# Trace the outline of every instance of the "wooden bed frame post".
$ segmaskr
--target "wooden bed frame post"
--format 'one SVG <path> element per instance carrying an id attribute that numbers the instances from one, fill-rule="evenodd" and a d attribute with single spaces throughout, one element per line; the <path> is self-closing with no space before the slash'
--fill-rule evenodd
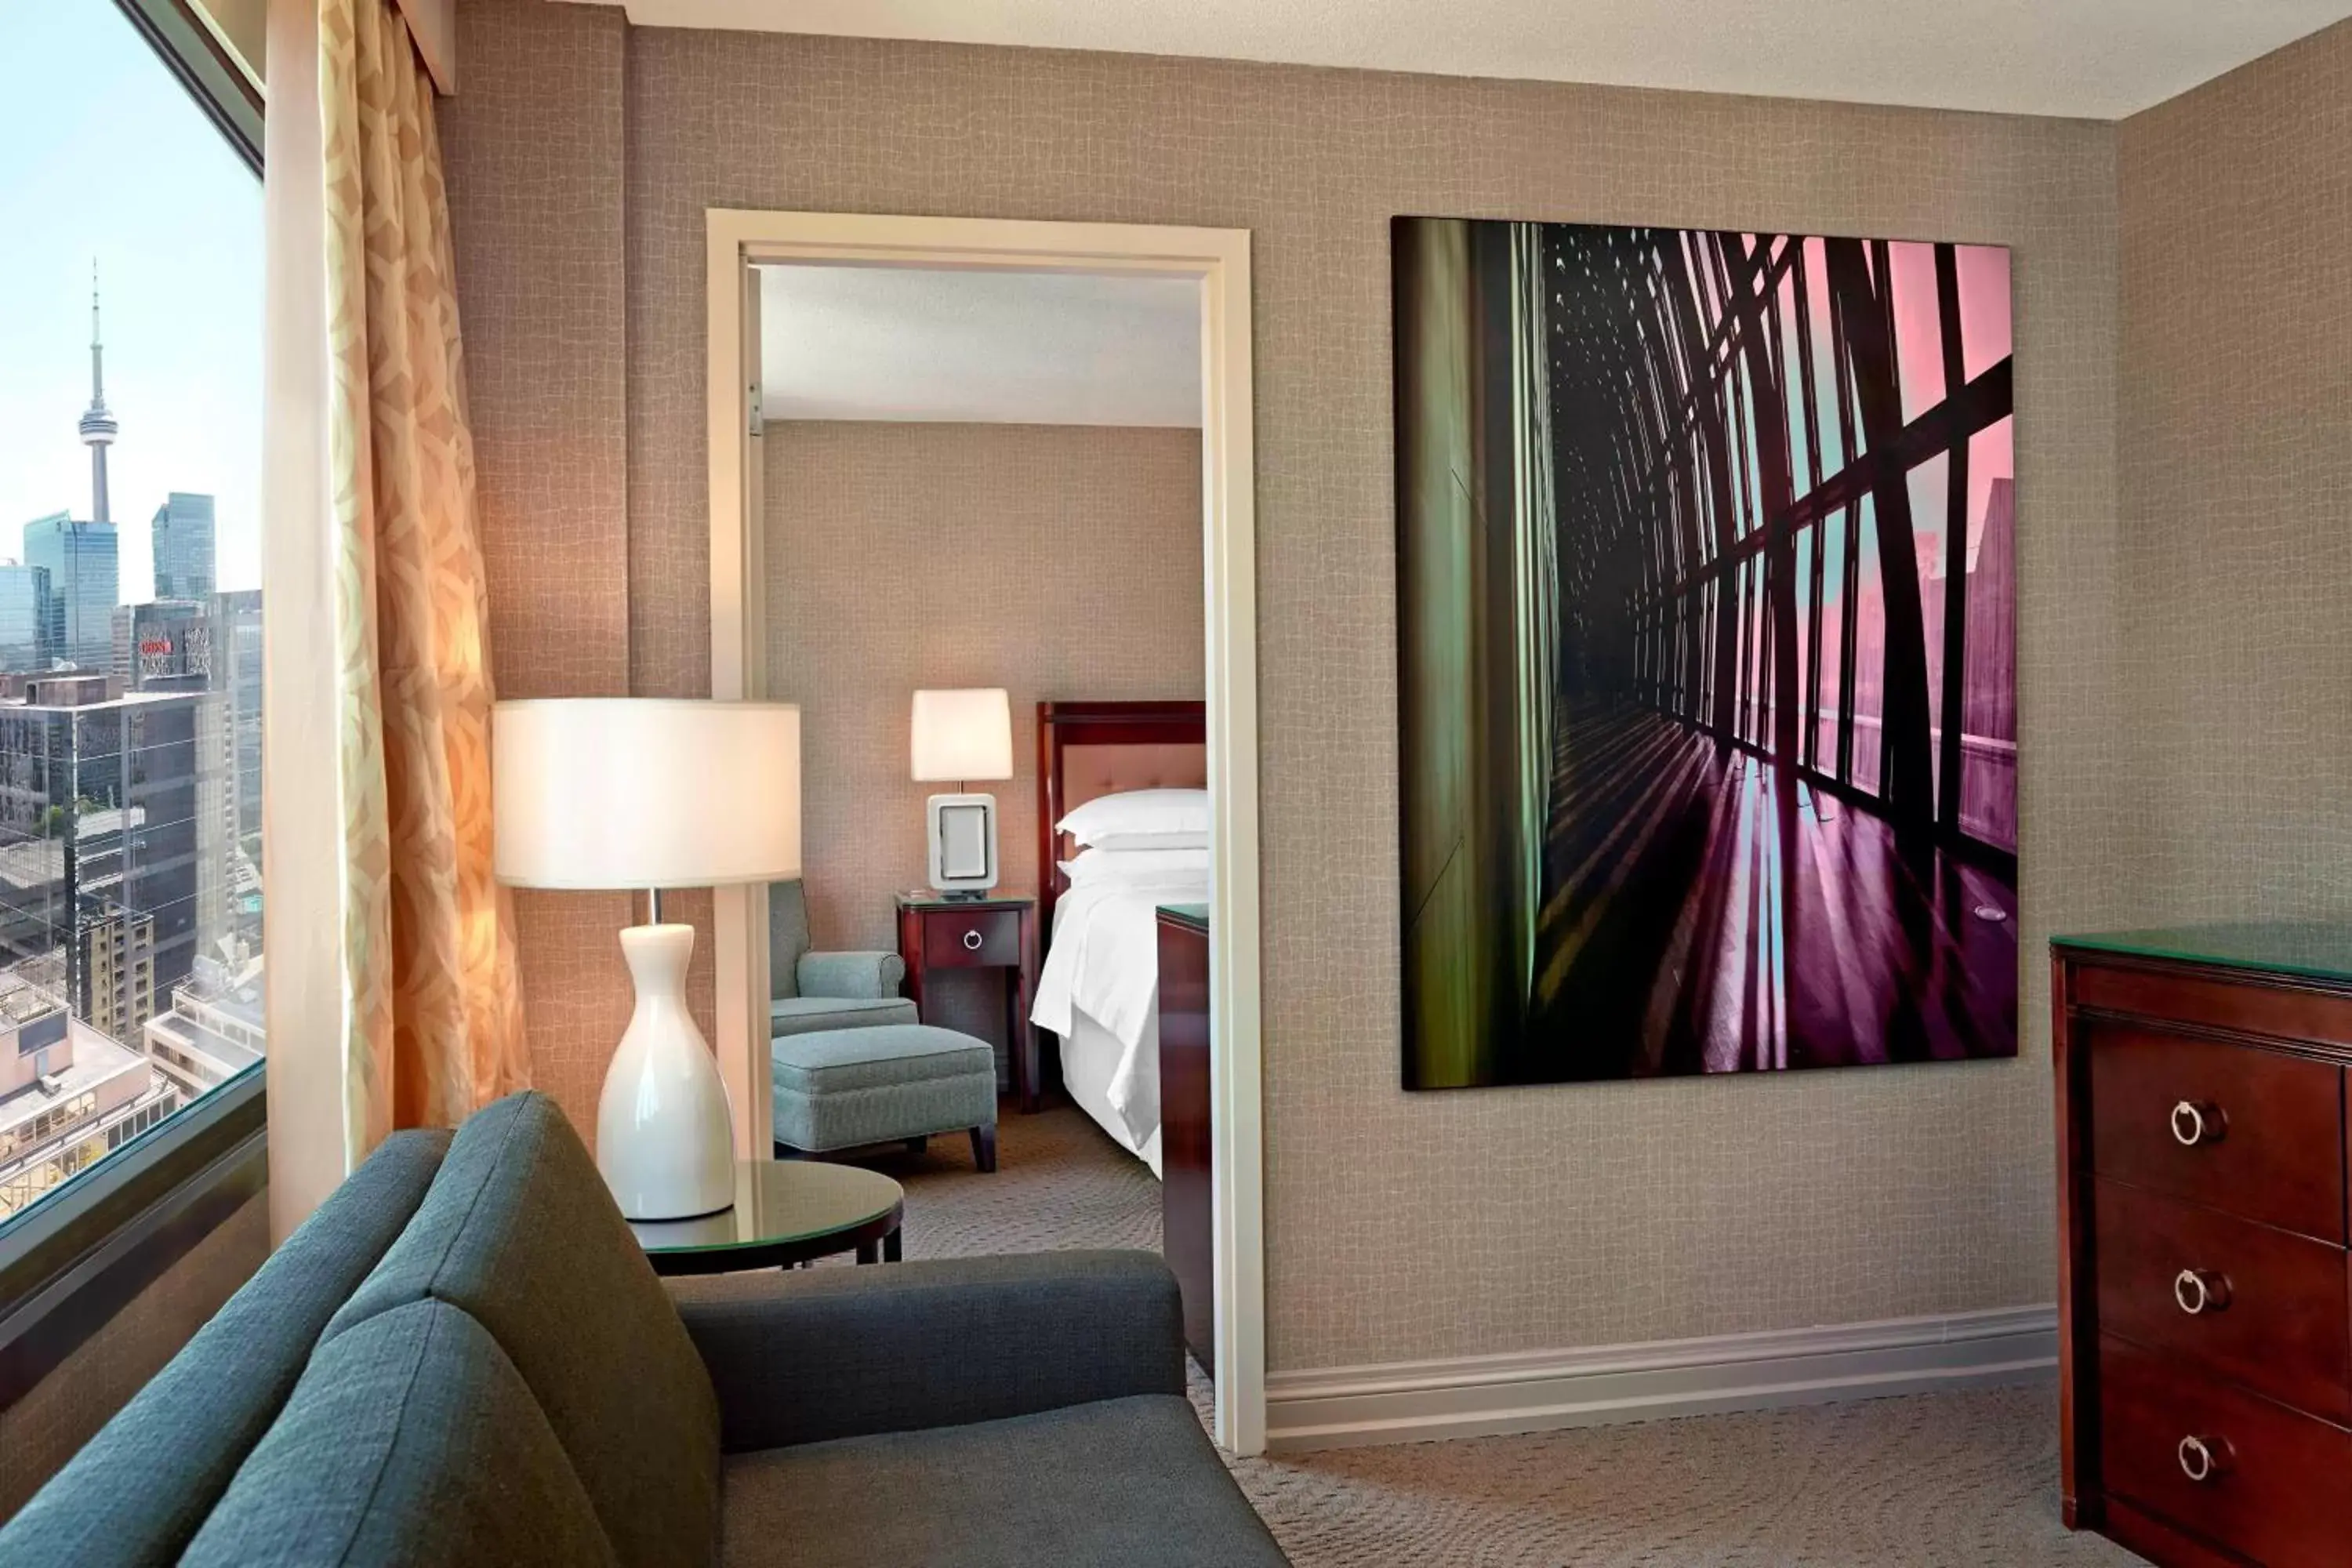
<path id="1" fill-rule="evenodd" d="M 756 368 L 756 294 L 750 268 L 762 262 L 1172 276 L 1197 278 L 1201 287 L 1207 777 L 1212 795 L 1211 1000 L 1215 1289 L 1215 1430 L 1220 1443 L 1238 1456 L 1262 1452 L 1265 1427 L 1265 1292 L 1253 411 L 1249 233 L 1244 230 L 709 209 L 707 216 L 712 695 L 741 698 L 765 693 L 765 626 L 751 396 Z M 764 902 L 754 890 L 717 900 L 715 944 L 720 991 L 716 1056 L 740 1115 L 739 1143 L 752 1143 L 770 1095 L 764 1026 L 767 984 Z"/>

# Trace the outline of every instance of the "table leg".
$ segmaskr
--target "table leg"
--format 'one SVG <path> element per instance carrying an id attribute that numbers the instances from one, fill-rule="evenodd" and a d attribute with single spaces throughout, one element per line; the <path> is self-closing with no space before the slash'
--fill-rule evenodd
<path id="1" fill-rule="evenodd" d="M 858 1244 L 856 1249 L 856 1262 L 860 1265 L 869 1265 L 877 1263 L 880 1259 L 878 1246 L 876 1242 L 868 1241 Z"/>
<path id="2" fill-rule="evenodd" d="M 903 1261 L 903 1236 L 902 1227 L 896 1227 L 887 1233 L 882 1240 L 882 1260 L 887 1263 L 896 1263 Z"/>

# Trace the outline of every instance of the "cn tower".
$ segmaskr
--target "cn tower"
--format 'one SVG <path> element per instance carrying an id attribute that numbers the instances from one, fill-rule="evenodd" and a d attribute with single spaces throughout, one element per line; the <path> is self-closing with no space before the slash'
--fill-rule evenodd
<path id="1" fill-rule="evenodd" d="M 92 393 L 91 403 L 80 417 L 79 426 L 81 441 L 91 449 L 92 479 L 92 521 L 102 525 L 110 522 L 107 462 L 107 449 L 119 434 L 119 425 L 104 400 L 97 263 L 93 260 L 91 369 Z"/>

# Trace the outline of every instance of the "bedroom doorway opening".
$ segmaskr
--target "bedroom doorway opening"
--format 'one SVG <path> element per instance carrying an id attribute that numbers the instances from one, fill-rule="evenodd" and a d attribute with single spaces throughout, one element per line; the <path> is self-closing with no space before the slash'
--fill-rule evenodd
<path id="1" fill-rule="evenodd" d="M 711 210 L 708 215 L 713 696 L 796 700 L 803 708 L 803 879 L 786 903 L 758 889 L 717 895 L 718 1055 L 737 1106 L 769 1106 L 775 1059 L 796 1083 L 807 1044 L 770 1035 L 831 1025 L 832 1003 L 797 994 L 802 952 L 848 953 L 851 970 L 905 964 L 904 992 L 928 1026 L 994 1045 L 1004 1083 L 994 1144 L 910 1138 L 878 1157 L 907 1185 L 908 1257 L 923 1257 L 927 1220 L 940 1253 L 1160 1242 L 1185 1289 L 1188 1338 L 1211 1366 L 1215 1436 L 1239 1455 L 1263 1448 L 1265 1378 L 1248 242 L 1244 231 Z M 993 886 L 976 900 L 950 900 L 928 886 L 926 795 L 993 797 Z M 960 709 L 976 702 L 1013 756 L 960 763 L 989 776 L 943 783 L 916 756 L 943 692 Z M 767 1117 L 738 1115 L 740 1152 L 767 1155 Z"/>

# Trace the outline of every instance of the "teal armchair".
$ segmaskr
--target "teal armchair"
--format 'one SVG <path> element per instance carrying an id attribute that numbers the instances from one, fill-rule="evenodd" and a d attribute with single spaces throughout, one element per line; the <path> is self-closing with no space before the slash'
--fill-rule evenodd
<path id="1" fill-rule="evenodd" d="M 898 994 L 905 966 L 897 953 L 885 952 L 811 952 L 803 888 L 798 880 L 770 885 L 771 1037 L 875 1026 L 916 1024 L 919 1020 L 915 1003 Z"/>

